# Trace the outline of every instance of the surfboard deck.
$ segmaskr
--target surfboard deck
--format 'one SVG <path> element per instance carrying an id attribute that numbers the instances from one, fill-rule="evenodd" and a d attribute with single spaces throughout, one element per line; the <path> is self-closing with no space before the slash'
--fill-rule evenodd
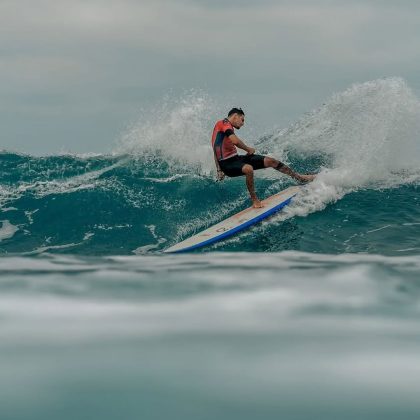
<path id="1" fill-rule="evenodd" d="M 277 212 L 290 203 L 293 197 L 299 192 L 301 187 L 297 186 L 292 186 L 274 195 L 262 200 L 264 207 L 259 209 L 250 207 L 184 240 L 165 250 L 164 253 L 176 253 L 189 251 L 209 245 L 233 235 L 263 220 Z"/>

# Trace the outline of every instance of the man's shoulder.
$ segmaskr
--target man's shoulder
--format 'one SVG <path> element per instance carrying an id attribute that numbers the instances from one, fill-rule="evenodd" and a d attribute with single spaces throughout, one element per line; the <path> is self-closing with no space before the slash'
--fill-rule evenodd
<path id="1" fill-rule="evenodd" d="M 229 129 L 233 130 L 233 126 L 232 125 L 228 119 L 223 119 L 216 122 L 215 127 L 219 127 L 225 129 L 223 130 Z"/>

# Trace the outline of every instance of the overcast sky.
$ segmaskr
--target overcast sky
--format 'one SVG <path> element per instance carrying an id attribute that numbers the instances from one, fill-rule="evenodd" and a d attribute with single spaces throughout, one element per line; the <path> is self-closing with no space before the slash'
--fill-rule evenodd
<path id="1" fill-rule="evenodd" d="M 158 104 L 167 93 L 175 97 L 192 88 L 202 90 L 227 109 L 240 104 L 246 111 L 248 125 L 267 128 L 285 126 L 320 104 L 333 93 L 344 90 L 353 83 L 391 76 L 402 76 L 416 92 L 420 86 L 420 1 L 290 0 L 137 0 L 0 0 L 0 102 L 1 148 L 39 154 L 63 151 L 86 152 L 108 152 L 127 127 L 138 118 L 142 109 Z"/>

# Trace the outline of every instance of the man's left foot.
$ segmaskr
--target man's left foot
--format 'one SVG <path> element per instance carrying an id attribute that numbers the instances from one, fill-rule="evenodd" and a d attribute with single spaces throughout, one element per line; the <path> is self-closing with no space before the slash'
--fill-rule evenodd
<path id="1" fill-rule="evenodd" d="M 257 199 L 258 200 L 253 200 L 253 208 L 261 208 L 265 206 L 261 203 L 261 201 Z"/>
<path id="2" fill-rule="evenodd" d="M 307 175 L 300 175 L 299 177 L 299 181 L 305 183 L 313 181 L 315 179 L 316 175 L 309 174 Z"/>

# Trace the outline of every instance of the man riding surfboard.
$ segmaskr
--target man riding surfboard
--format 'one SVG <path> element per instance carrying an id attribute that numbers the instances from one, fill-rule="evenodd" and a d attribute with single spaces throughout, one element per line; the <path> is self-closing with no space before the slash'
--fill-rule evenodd
<path id="1" fill-rule="evenodd" d="M 315 178 L 315 175 L 308 174 L 304 175 L 297 173 L 283 163 L 271 157 L 259 155 L 255 154 L 255 149 L 246 145 L 240 138 L 235 135 L 234 129 L 239 129 L 244 125 L 245 119 L 245 115 L 243 110 L 239 108 L 234 108 L 229 111 L 227 118 L 216 122 L 213 132 L 212 139 L 212 146 L 219 180 L 223 180 L 226 174 L 229 177 L 235 177 L 245 175 L 246 179 L 246 184 L 254 207 L 259 208 L 264 207 L 255 192 L 254 181 L 254 170 L 262 169 L 271 167 L 303 183 L 311 181 Z M 247 155 L 238 155 L 237 147 L 247 152 Z"/>

